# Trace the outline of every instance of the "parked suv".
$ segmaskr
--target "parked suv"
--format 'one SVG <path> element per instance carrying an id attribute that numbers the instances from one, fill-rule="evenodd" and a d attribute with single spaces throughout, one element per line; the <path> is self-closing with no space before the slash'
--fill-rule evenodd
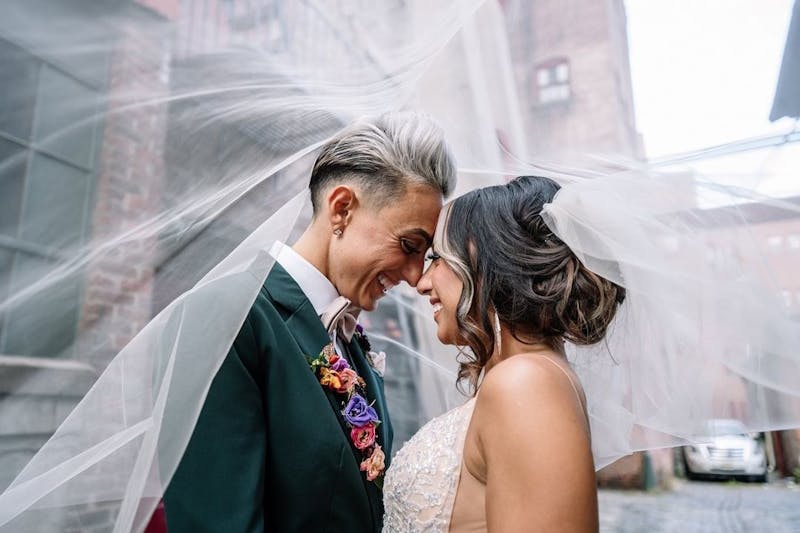
<path id="1" fill-rule="evenodd" d="M 702 477 L 725 478 L 739 478 L 764 482 L 767 477 L 767 465 L 763 442 L 748 432 L 739 420 L 731 419 L 715 419 L 707 421 L 707 435 L 698 438 L 699 443 L 683 446 L 683 456 L 686 475 L 689 480 Z"/>

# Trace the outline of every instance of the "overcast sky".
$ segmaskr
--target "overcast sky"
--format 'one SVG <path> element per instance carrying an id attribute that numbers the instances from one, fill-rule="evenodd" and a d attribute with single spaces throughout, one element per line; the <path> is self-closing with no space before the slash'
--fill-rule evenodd
<path id="1" fill-rule="evenodd" d="M 771 124 L 768 118 L 776 86 L 793 4 L 793 0 L 625 0 L 637 125 L 644 138 L 646 153 L 651 158 L 689 151 L 755 136 L 789 132 L 794 126 L 794 121 L 786 118 Z M 800 194 L 800 142 L 781 147 L 707 159 L 688 165 L 716 181 L 754 188 L 765 194 L 780 196 Z"/>
<path id="2" fill-rule="evenodd" d="M 789 128 L 789 121 L 770 124 L 768 119 L 779 71 L 793 0 L 626 0 L 631 64 L 638 128 L 643 133 L 648 156 L 653 157 L 690 150 Z"/>

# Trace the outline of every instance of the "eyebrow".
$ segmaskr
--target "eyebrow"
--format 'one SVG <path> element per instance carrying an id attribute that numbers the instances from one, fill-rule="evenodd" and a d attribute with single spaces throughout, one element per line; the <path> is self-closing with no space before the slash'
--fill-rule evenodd
<path id="1" fill-rule="evenodd" d="M 404 232 L 405 235 L 414 234 L 424 239 L 426 244 L 426 248 L 431 247 L 433 243 L 433 239 L 428 233 L 428 232 L 421 228 L 415 228 Z"/>

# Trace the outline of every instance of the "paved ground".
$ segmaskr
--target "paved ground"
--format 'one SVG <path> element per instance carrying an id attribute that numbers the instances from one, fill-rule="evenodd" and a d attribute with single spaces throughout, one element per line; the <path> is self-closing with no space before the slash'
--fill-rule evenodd
<path id="1" fill-rule="evenodd" d="M 760 532 L 777 533 L 800 533 L 800 486 L 781 480 L 765 484 L 710 481 L 692 481 L 676 480 L 673 490 L 657 492 L 641 492 L 601 489 L 599 493 L 600 529 L 602 533 L 658 533 L 665 532 L 696 533 L 756 533 Z"/>

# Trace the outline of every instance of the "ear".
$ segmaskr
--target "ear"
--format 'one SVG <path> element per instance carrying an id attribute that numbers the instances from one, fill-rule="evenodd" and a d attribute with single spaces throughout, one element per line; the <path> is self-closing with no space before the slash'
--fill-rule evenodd
<path id="1" fill-rule="evenodd" d="M 358 199 L 353 188 L 347 185 L 339 185 L 330 190 L 327 196 L 327 202 L 329 223 L 333 229 L 344 229 L 350 222 L 352 218 L 352 212 L 358 205 Z"/>

